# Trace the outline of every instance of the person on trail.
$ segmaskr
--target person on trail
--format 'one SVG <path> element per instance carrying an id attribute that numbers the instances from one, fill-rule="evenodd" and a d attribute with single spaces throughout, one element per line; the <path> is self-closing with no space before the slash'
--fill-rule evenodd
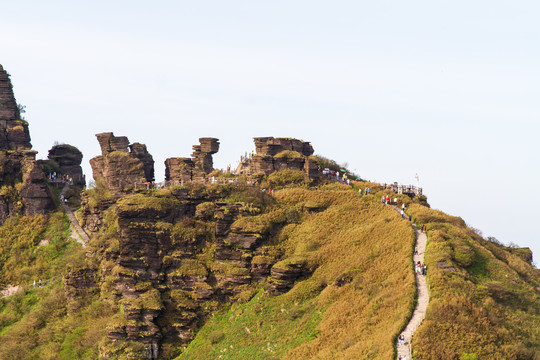
<path id="1" fill-rule="evenodd" d="M 402 208 L 401 213 L 401 217 L 404 218 L 404 212 Z"/>
<path id="2" fill-rule="evenodd" d="M 405 205 L 403 202 L 402 206 L 402 210 L 405 210 Z"/>
<path id="3" fill-rule="evenodd" d="M 43 280 L 39 279 L 39 285 L 37 286 L 41 287 L 42 285 L 42 281 Z"/>
<path id="4" fill-rule="evenodd" d="M 386 197 L 386 203 L 389 204 L 390 203 L 390 199 L 388 195 Z"/>
<path id="5" fill-rule="evenodd" d="M 382 205 L 383 204 L 385 204 L 385 199 L 384 194 L 381 198 Z"/>
<path id="6" fill-rule="evenodd" d="M 36 280 L 34 280 L 33 283 L 33 288 L 37 287 L 36 286 Z"/>
<path id="7" fill-rule="evenodd" d="M 409 221 L 413 220 L 412 219 L 412 215 L 409 215 L 408 218 Z"/>

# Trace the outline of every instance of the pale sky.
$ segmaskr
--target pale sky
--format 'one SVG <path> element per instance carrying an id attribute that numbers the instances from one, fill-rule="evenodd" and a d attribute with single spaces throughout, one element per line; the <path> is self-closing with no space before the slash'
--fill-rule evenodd
<path id="1" fill-rule="evenodd" d="M 156 181 L 163 181 L 165 158 L 188 155 L 199 137 L 218 137 L 222 149 L 214 158 L 216 167 L 235 166 L 241 154 L 253 150 L 253 136 L 295 137 L 311 142 L 316 153 L 347 164 L 364 178 L 384 182 L 413 183 L 416 172 L 432 207 L 460 217 L 486 235 L 531 248 L 538 260 L 540 255 L 539 209 L 540 105 L 540 3 L 533 1 L 233 1 L 46 1 L 4 0 L 0 6 L 0 62 L 11 75 L 17 101 L 26 106 L 33 146 L 43 159 L 55 141 L 76 145 L 84 154 L 83 165 L 88 180 L 92 178 L 88 160 L 100 153 L 95 133 L 110 131 L 146 145 L 156 161 Z"/>

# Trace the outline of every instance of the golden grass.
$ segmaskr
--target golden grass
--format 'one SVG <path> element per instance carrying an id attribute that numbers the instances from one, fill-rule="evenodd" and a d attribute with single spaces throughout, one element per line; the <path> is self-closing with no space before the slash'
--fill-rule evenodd
<path id="1" fill-rule="evenodd" d="M 460 218 L 447 215 L 439 211 L 412 204 L 409 210 L 418 224 L 426 224 L 429 237 L 425 260 L 428 267 L 428 282 L 431 288 L 431 299 L 425 319 L 414 338 L 413 347 L 416 359 L 536 359 L 540 357 L 540 272 L 525 261 L 511 249 L 485 240 L 465 225 L 464 221 Z"/>
<path id="2" fill-rule="evenodd" d="M 410 316 L 414 304 L 415 288 L 411 257 L 415 234 L 408 224 L 394 211 L 377 203 L 363 199 L 347 187 L 331 185 L 324 190 L 289 189 L 277 191 L 274 195 L 279 209 L 302 209 L 307 202 L 321 204 L 320 212 L 302 212 L 298 222 L 286 225 L 270 243 L 284 253 L 281 263 L 304 261 L 313 274 L 297 282 L 290 291 L 282 295 L 268 298 L 262 295 L 246 304 L 236 305 L 231 310 L 218 313 L 202 329 L 180 359 L 201 359 L 219 357 L 223 359 L 273 358 L 296 359 L 392 359 L 394 355 L 394 340 Z M 218 347 L 210 339 L 218 331 L 225 334 Z M 257 328 L 256 335 L 243 329 Z"/>

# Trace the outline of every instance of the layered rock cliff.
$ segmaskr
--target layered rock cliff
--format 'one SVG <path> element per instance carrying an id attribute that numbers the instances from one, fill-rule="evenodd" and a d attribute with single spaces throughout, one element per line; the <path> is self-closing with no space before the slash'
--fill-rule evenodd
<path id="1" fill-rule="evenodd" d="M 93 172 L 93 176 L 97 184 L 105 186 L 112 194 L 118 196 L 134 190 L 137 186 L 141 187 L 145 184 L 150 183 L 154 181 L 154 164 L 152 156 L 149 154 L 144 144 L 135 143 L 130 145 L 128 138 L 123 136 L 117 137 L 111 132 L 96 134 L 103 155 L 92 158 L 90 162 Z"/>
<path id="2" fill-rule="evenodd" d="M 199 138 L 200 145 L 193 145 L 193 152 L 191 158 L 177 157 L 165 159 L 165 181 L 174 184 L 181 184 L 188 183 L 194 180 L 202 180 L 208 174 L 214 170 L 213 165 L 213 160 L 212 155 L 219 151 L 219 139 L 207 137 L 205 138 Z"/>
<path id="3" fill-rule="evenodd" d="M 260 137 L 256 137 L 254 140 L 256 152 L 253 156 L 243 158 L 236 171 L 238 175 L 248 175 L 261 174 L 268 175 L 276 171 L 287 169 L 304 171 L 309 178 L 317 178 L 319 173 L 318 166 L 316 160 L 311 157 L 314 151 L 310 143 L 296 139 L 288 138 Z"/>
<path id="4" fill-rule="evenodd" d="M 8 216 L 20 214 L 29 215 L 43 214 L 53 209 L 54 205 L 51 194 L 48 188 L 44 174 L 34 158 L 38 152 L 31 150 L 30 136 L 27 122 L 21 119 L 20 112 L 14 96 L 11 82 L 8 74 L 0 64 L 0 188 L 0 223 L 3 223 Z"/>

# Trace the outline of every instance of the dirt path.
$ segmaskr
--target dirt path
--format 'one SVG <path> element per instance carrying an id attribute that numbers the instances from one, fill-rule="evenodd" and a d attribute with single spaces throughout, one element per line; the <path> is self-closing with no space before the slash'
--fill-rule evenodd
<path id="1" fill-rule="evenodd" d="M 83 248 L 87 246 L 85 245 L 90 241 L 90 237 L 88 235 L 80 225 L 78 220 L 69 205 L 65 204 L 63 200 L 64 193 L 69 189 L 69 185 L 66 183 L 62 190 L 60 194 L 60 200 L 65 211 L 71 223 L 70 225 L 71 237 L 81 244 Z"/>
<path id="2" fill-rule="evenodd" d="M 405 338 L 405 345 L 398 344 L 400 342 L 396 343 L 398 359 L 412 359 L 411 353 L 411 340 L 416 330 L 420 325 L 425 317 L 426 312 L 429 301 L 429 294 L 427 285 L 426 276 L 416 273 L 415 272 L 416 285 L 417 283 L 418 300 L 411 319 L 405 328 L 401 333 Z M 415 226 L 417 225 L 410 223 L 416 234 L 415 252 L 413 256 L 414 263 L 421 262 L 419 263 L 424 263 L 424 255 L 428 237 Z M 396 211 L 401 212 L 399 208 L 392 206 Z"/>

